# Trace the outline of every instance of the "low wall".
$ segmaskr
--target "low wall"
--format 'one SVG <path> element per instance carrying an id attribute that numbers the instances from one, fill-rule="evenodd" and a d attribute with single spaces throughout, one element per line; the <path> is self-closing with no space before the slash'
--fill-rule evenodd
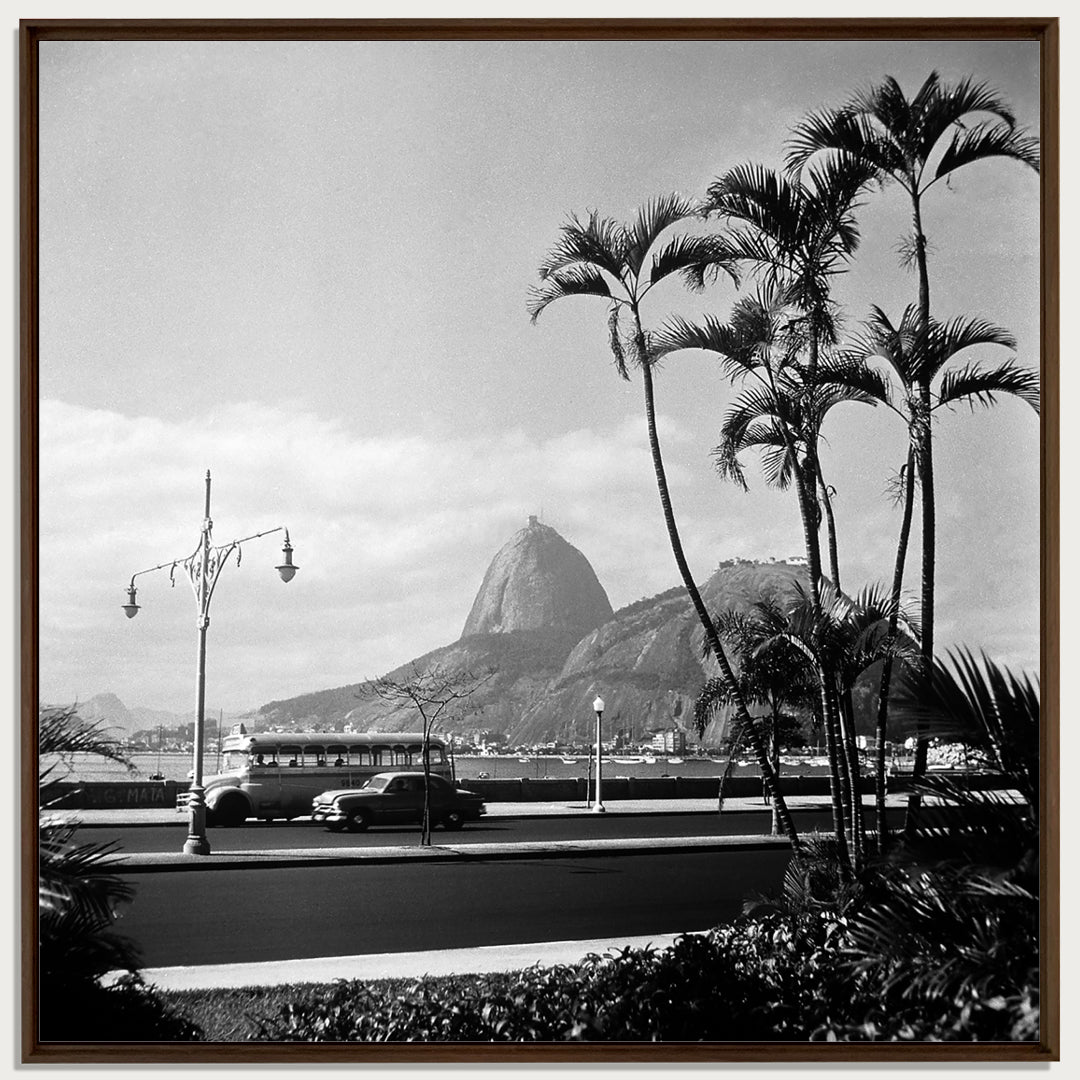
<path id="1" fill-rule="evenodd" d="M 57 783 L 51 787 L 47 801 L 50 809 L 132 808 L 176 808 L 178 792 L 186 792 L 189 784 L 173 781 Z M 514 802 L 585 802 L 595 786 L 580 778 L 461 779 L 459 783 L 493 803 Z M 601 781 L 603 801 L 662 799 L 716 799 L 719 791 L 719 778 L 667 776 L 639 778 L 615 777 Z M 829 776 L 781 775 L 781 786 L 784 796 L 829 796 Z M 758 777 L 730 777 L 725 786 L 725 798 L 753 798 L 762 796 L 762 784 Z M 974 790 L 986 790 L 999 785 L 993 776 L 952 773 L 950 777 L 964 776 L 966 786 Z M 889 778 L 888 790 L 893 793 L 910 790 L 910 776 L 895 775 Z M 871 794 L 874 789 L 872 776 L 863 775 L 863 791 Z"/>
<path id="2" fill-rule="evenodd" d="M 175 781 L 120 781 L 112 782 L 58 783 L 52 786 L 46 796 L 47 808 L 60 810 L 75 809 L 121 808 L 142 809 L 154 808 L 176 809 L 178 791 L 184 792 L 188 790 L 188 782 L 179 783 Z"/>
<path id="3" fill-rule="evenodd" d="M 587 792 L 585 778 L 515 779 L 470 779 L 459 779 L 460 785 L 483 796 L 486 801 L 495 803 L 585 801 L 594 789 L 595 783 L 589 783 Z M 613 777 L 603 779 L 601 793 L 604 801 L 663 799 L 716 799 L 719 793 L 719 777 L 670 777 L 642 778 Z M 784 795 L 828 796 L 829 792 L 829 776 L 781 776 L 781 787 Z M 750 798 L 762 796 L 762 783 L 758 777 L 731 777 L 724 785 L 725 798 Z M 869 793 L 874 790 L 872 777 L 863 777 L 863 789 Z M 905 790 L 905 786 L 892 777 L 889 787 L 890 791 Z"/>

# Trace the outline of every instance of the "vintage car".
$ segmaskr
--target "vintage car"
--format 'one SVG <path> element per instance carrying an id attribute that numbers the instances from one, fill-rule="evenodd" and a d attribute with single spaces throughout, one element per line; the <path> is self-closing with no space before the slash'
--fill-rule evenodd
<path id="1" fill-rule="evenodd" d="M 371 825 L 417 823 L 422 820 L 425 800 L 425 780 L 423 772 L 384 772 L 372 776 L 361 788 L 325 791 L 313 800 L 312 820 L 324 822 L 330 831 L 363 831 Z M 432 775 L 428 776 L 430 818 L 432 826 L 441 824 L 448 829 L 460 829 L 466 821 L 476 821 L 487 811 L 481 795 L 457 787 L 443 777 Z"/>

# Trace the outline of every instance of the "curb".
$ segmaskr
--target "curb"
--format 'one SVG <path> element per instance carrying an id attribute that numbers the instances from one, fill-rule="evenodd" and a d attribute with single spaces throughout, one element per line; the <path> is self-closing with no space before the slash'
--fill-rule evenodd
<path id="1" fill-rule="evenodd" d="M 420 847 L 383 847 L 335 849 L 332 853 L 307 849 L 251 852 L 231 852 L 220 855 L 196 856 L 180 852 L 140 853 L 117 856 L 108 863 L 111 870 L 124 874 L 221 870 L 372 865 L 406 862 L 472 862 L 529 859 L 563 859 L 654 854 L 660 851 L 671 853 L 703 853 L 737 850 L 748 852 L 790 848 L 787 837 L 745 836 L 709 837 L 533 842 Z"/>

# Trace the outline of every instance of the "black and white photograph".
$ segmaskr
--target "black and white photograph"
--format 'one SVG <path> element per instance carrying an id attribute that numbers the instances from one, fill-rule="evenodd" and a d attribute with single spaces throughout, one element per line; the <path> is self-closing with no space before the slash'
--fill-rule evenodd
<path id="1" fill-rule="evenodd" d="M 786 34 L 784 25 L 529 27 L 315 26 L 54 23 L 38 18 L 22 25 L 23 362 L 24 772 L 24 1061 L 359 1061 L 375 1047 L 436 1061 L 589 1060 L 660 1061 L 1056 1061 L 1056 967 L 1056 816 L 1056 726 L 1041 709 L 1041 684 L 1058 670 L 1044 602 L 1051 551 L 1042 459 L 1056 456 L 1056 333 L 1047 337 L 1047 184 L 1058 184 L 1046 95 L 1056 95 L 1056 19 L 893 32 Z"/>

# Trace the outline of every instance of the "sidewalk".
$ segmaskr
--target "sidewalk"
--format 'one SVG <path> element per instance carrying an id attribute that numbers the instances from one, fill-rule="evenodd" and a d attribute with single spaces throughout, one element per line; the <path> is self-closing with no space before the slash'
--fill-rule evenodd
<path id="1" fill-rule="evenodd" d="M 337 979 L 371 980 L 519 971 L 534 965 L 575 964 L 591 953 L 602 954 L 629 947 L 640 948 L 650 945 L 659 950 L 667 948 L 680 934 L 663 933 L 636 937 L 530 943 L 427 951 L 297 959 L 281 961 L 153 968 L 143 969 L 141 973 L 145 982 L 162 990 L 171 991 L 329 983 Z"/>
<path id="2" fill-rule="evenodd" d="M 170 809 L 115 808 L 106 809 L 57 810 L 49 812 L 77 817 L 83 827 L 107 825 L 116 826 L 186 824 L 186 813 Z M 716 798 L 650 799 L 604 801 L 607 816 L 651 814 L 715 814 L 717 810 Z M 592 807 L 582 802 L 503 802 L 487 804 L 485 818 L 564 817 L 588 816 L 593 813 Z M 770 807 L 758 797 L 725 798 L 723 809 L 724 814 L 769 812 Z M 786 801 L 791 812 L 826 811 L 832 807 L 827 796 L 804 796 L 787 796 Z M 886 797 L 889 808 L 906 806 L 907 794 L 897 793 Z M 864 806 L 873 810 L 873 795 L 864 795 Z M 294 821 L 303 822 L 308 818 L 300 817 Z"/>

